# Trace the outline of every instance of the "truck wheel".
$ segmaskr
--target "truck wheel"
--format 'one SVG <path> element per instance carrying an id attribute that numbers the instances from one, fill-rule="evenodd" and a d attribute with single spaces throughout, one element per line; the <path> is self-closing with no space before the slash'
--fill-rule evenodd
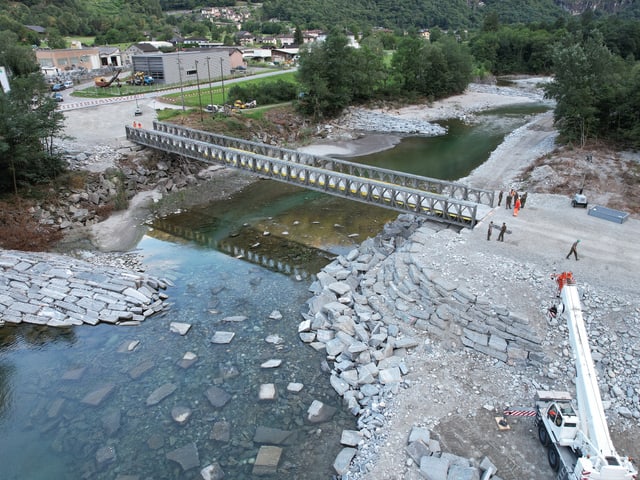
<path id="1" fill-rule="evenodd" d="M 540 441 L 541 444 L 546 447 L 549 445 L 549 436 L 544 424 L 540 423 L 538 426 L 538 437 Z"/>
<path id="2" fill-rule="evenodd" d="M 555 445 L 551 445 L 549 449 L 548 450 L 548 462 L 553 471 L 557 471 L 559 470 L 560 462 L 559 455 Z"/>

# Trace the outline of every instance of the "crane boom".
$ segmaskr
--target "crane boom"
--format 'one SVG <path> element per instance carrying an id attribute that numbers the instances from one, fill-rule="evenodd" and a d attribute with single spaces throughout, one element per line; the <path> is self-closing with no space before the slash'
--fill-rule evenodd
<path id="1" fill-rule="evenodd" d="M 576 372 L 576 394 L 579 417 L 582 422 L 582 430 L 596 451 L 588 453 L 592 455 L 602 455 L 606 456 L 617 455 L 611 440 L 590 348 L 579 299 L 578 287 L 574 284 L 565 284 L 560 292 L 567 318 L 570 342 L 574 353 Z"/>

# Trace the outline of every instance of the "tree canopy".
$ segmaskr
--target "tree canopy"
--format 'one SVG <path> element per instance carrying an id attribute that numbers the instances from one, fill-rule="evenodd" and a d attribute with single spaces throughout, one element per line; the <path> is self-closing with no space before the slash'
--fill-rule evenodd
<path id="1" fill-rule="evenodd" d="M 602 35 L 594 30 L 586 40 L 575 38 L 567 38 L 564 44 L 557 44 L 553 52 L 554 81 L 546 87 L 546 95 L 557 102 L 554 114 L 555 121 L 560 133 L 566 140 L 582 145 L 589 139 L 603 139 L 620 143 L 636 148 L 640 147 L 640 93 L 640 65 L 636 62 L 627 61 L 612 53 L 604 43 Z"/>
<path id="2" fill-rule="evenodd" d="M 0 64 L 7 68 L 11 90 L 6 93 L 0 92 L 0 192 L 12 191 L 16 192 L 20 186 L 37 183 L 54 177 L 63 170 L 63 163 L 53 149 L 53 139 L 60 135 L 63 125 L 63 116 L 56 108 L 56 103 L 50 96 L 49 89 L 40 73 L 33 52 L 28 48 L 17 44 L 14 33 L 8 32 L 0 32 Z"/>

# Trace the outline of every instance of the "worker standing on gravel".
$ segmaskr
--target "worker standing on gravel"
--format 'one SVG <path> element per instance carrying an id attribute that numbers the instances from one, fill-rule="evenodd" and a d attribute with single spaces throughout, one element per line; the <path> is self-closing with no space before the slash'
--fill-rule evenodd
<path id="1" fill-rule="evenodd" d="M 504 235 L 507 230 L 506 222 L 505 224 L 504 221 L 500 230 L 499 237 L 498 235 L 497 241 L 501 241 L 504 242 Z"/>
<path id="2" fill-rule="evenodd" d="M 505 206 L 506 209 L 511 209 L 512 194 L 511 190 L 507 195 L 506 197 Z"/>
<path id="3" fill-rule="evenodd" d="M 571 255 L 573 253 L 575 257 L 575 260 L 578 261 L 577 248 L 577 247 L 580 242 L 580 240 L 576 240 L 571 247 L 570 251 L 569 252 L 566 257 L 567 260 Z"/>
<path id="4" fill-rule="evenodd" d="M 498 196 L 498 206 L 501 206 L 501 204 L 503 197 L 503 193 L 505 193 L 501 190 L 500 189 Z"/>
<path id="5" fill-rule="evenodd" d="M 490 223 L 488 227 L 487 236 L 487 241 L 489 241 L 491 237 L 493 227 L 493 223 L 491 220 Z"/>

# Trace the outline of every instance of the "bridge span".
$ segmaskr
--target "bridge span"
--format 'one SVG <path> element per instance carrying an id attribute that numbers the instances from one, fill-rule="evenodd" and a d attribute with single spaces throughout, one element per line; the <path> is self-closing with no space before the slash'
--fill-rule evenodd
<path id="1" fill-rule="evenodd" d="M 422 215 L 440 221 L 465 227 L 473 227 L 493 203 L 494 191 L 471 188 L 466 185 L 418 176 L 296 151 L 154 121 L 154 131 L 126 126 L 126 135 L 130 141 L 153 148 L 208 163 L 220 163 L 280 181 L 342 197 L 404 212 Z"/>

